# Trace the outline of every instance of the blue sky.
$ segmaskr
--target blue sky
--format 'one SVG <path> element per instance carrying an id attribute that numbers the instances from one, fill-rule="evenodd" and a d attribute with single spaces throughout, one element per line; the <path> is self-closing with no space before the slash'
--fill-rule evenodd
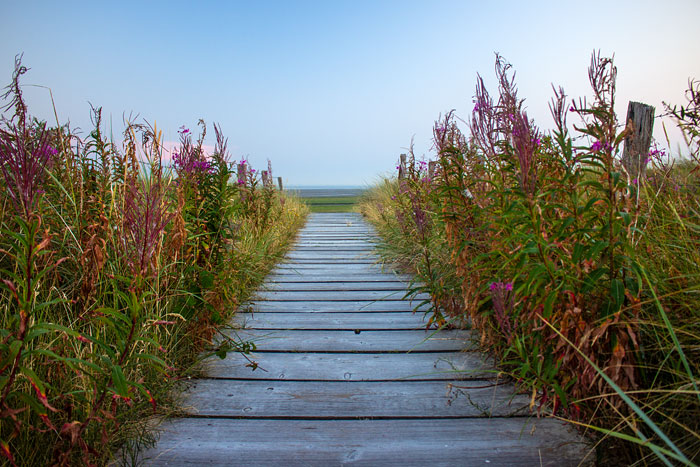
<path id="1" fill-rule="evenodd" d="M 24 53 L 24 64 L 31 68 L 23 83 L 51 87 L 60 120 L 89 131 L 89 103 L 103 107 L 107 124 L 120 133 L 124 115 L 137 115 L 163 129 L 165 140 L 174 141 L 181 124 L 194 129 L 199 118 L 221 124 L 235 159 L 246 157 L 259 169 L 271 158 L 275 173 L 291 185 L 365 185 L 392 171 L 399 153 L 414 139 L 416 153 L 430 155 L 432 125 L 439 115 L 454 108 L 464 119 L 471 113 L 476 74 L 481 72 L 493 93 L 494 52 L 498 52 L 514 65 L 521 97 L 525 97 L 528 113 L 543 129 L 551 126 L 548 108 L 552 83 L 563 86 L 571 97 L 590 95 L 586 70 L 593 50 L 615 55 L 618 70 L 618 114 L 624 119 L 628 100 L 639 100 L 661 108 L 661 101 L 681 103 L 689 77 L 700 77 L 699 30 L 700 0 L 551 2 L 493 1 L 332 1 L 72 2 L 24 1 L 3 5 L 4 22 L 0 34 L 0 82 L 9 83 L 15 54 Z M 45 89 L 25 87 L 31 114 L 54 121 L 49 94 Z M 657 121 L 656 136 L 663 139 L 663 130 Z M 674 146 L 679 137 L 671 131 Z"/>

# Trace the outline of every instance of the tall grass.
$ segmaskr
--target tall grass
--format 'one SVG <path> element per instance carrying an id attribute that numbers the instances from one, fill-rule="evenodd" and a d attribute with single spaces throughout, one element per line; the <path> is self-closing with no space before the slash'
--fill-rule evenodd
<path id="1" fill-rule="evenodd" d="M 0 280 L 0 454 L 10 465 L 93 465 L 106 463 L 120 448 L 122 460 L 149 440 L 147 418 L 176 410 L 168 394 L 174 382 L 188 376 L 202 351 L 224 356 L 229 351 L 248 353 L 254 344 L 223 337 L 222 331 L 235 309 L 282 254 L 306 214 L 306 207 L 262 182 L 245 160 L 235 165 L 226 148 L 227 140 L 215 125 L 216 149 L 210 156 L 202 150 L 207 127 L 200 121 L 201 133 L 195 141 L 187 128 L 180 129 L 180 144 L 169 163 L 164 156 L 161 132 L 155 127 L 128 121 L 122 151 L 104 137 L 100 109 L 92 109 L 94 128 L 84 140 L 71 133 L 68 126 L 51 127 L 30 117 L 22 96 L 20 79 L 27 70 L 17 59 L 13 80 L 7 90 L 0 134 Z"/>
<path id="2" fill-rule="evenodd" d="M 451 112 L 434 124 L 434 143 L 439 166 L 432 175 L 412 157 L 398 179 L 386 181 L 364 201 L 363 210 L 385 236 L 385 254 L 411 265 L 432 295 L 435 320 L 451 315 L 451 322 L 465 321 L 480 331 L 482 346 L 496 355 L 500 368 L 532 395 L 532 409 L 573 421 L 599 437 L 598 460 L 603 464 L 635 463 L 694 464 L 700 456 L 699 328 L 698 197 L 698 104 L 698 84 L 691 81 L 688 104 L 672 110 L 689 142 L 690 158 L 673 160 L 656 148 L 642 158 L 647 166 L 641 174 L 628 174 L 619 160 L 623 141 L 633 130 L 614 114 L 616 69 L 612 60 L 594 53 L 588 72 L 593 97 L 571 101 L 559 87 L 550 105 L 555 129 L 545 132 L 529 119 L 519 98 L 511 66 L 501 57 L 496 57 L 497 97 L 491 97 L 479 76 L 474 99 L 475 106 L 465 131 Z M 567 120 L 576 119 L 572 136 Z"/>

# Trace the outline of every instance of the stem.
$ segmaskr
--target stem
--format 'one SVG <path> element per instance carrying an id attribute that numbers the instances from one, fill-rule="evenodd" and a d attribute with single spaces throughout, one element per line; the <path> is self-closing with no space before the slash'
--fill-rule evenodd
<path id="1" fill-rule="evenodd" d="M 614 239 L 613 226 L 615 206 L 615 196 L 612 173 L 612 153 L 606 149 L 606 167 L 608 182 L 608 194 L 609 204 L 608 215 L 609 243 L 608 247 L 610 279 L 611 281 L 615 278 L 614 261 L 614 252 L 613 243 Z"/>
<path id="2" fill-rule="evenodd" d="M 25 270 L 26 278 L 25 288 L 22 298 L 18 293 L 17 298 L 24 303 L 18 303 L 20 309 L 19 313 L 20 319 L 17 338 L 21 343 L 18 351 L 11 368 L 7 383 L 3 391 L 0 401 L 0 407 L 3 407 L 10 392 L 18 370 L 22 352 L 26 344 L 25 340 L 28 329 L 29 313 L 26 311 L 29 306 L 34 295 L 33 291 L 29 288 L 32 286 L 33 256 L 35 240 L 34 224 L 26 223 L 29 240 L 25 253 L 26 255 L 26 266 Z"/>
<path id="3" fill-rule="evenodd" d="M 539 255 L 542 262 L 544 264 L 552 282 L 556 280 L 553 272 L 550 268 L 549 263 L 542 247 L 541 241 L 538 241 L 537 244 Z M 535 203 L 533 198 L 531 196 L 528 201 L 528 207 L 530 212 L 533 230 L 536 230 L 538 237 L 541 230 L 540 228 L 534 229 L 537 225 L 535 212 L 534 207 Z"/>
<path id="4" fill-rule="evenodd" d="M 77 439 L 81 439 L 83 434 L 91 420 L 95 419 L 97 411 L 101 408 L 108 391 L 107 383 L 105 385 L 99 398 L 92 407 L 89 415 L 86 419 L 84 423 L 81 424 Z M 128 337 L 123 351 L 119 359 L 118 364 L 120 367 L 123 363 L 127 354 L 128 354 L 133 343 L 133 336 L 136 325 L 136 318 L 132 318 L 132 323 Z"/>
<path id="5" fill-rule="evenodd" d="M 19 368 L 19 363 L 25 343 L 24 339 L 26 338 L 28 319 L 28 314 L 21 310 L 20 313 L 20 322 L 18 339 L 21 343 L 16 356 L 13 362 L 8 381 L 3 391 L 2 397 L 0 400 L 0 407 L 4 407 L 6 399 L 8 397 L 17 373 L 17 369 Z"/>

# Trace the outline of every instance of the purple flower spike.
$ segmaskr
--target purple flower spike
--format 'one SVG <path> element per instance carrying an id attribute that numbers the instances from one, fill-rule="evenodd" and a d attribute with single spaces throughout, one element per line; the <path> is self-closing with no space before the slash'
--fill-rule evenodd
<path id="1" fill-rule="evenodd" d="M 169 211 L 169 205 L 165 199 L 163 187 L 159 181 L 144 182 L 132 177 L 128 182 L 124 196 L 125 200 L 123 208 L 123 223 L 120 232 L 120 238 L 122 245 L 122 256 L 134 275 L 148 277 L 155 269 L 155 261 L 157 249 L 162 235 L 173 216 Z"/>
<path id="2" fill-rule="evenodd" d="M 58 152 L 48 144 L 48 133 L 44 131 L 36 138 L 32 138 L 27 132 L 15 127 L 11 129 L 12 133 L 4 131 L 0 132 L 0 170 L 5 180 L 9 195 L 17 211 L 26 218 L 34 211 L 39 198 L 43 192 L 42 187 L 46 178 L 46 173 L 52 164 L 52 159 Z"/>
<path id="3" fill-rule="evenodd" d="M 513 144 L 515 148 L 520 168 L 519 178 L 522 190 L 529 195 L 533 195 L 535 191 L 537 172 L 534 159 L 536 149 L 539 144 L 540 139 L 538 135 L 537 130 L 532 128 L 529 121 L 526 113 L 524 112 L 518 114 L 513 123 Z"/>
<path id="4" fill-rule="evenodd" d="M 512 339 L 514 327 L 511 321 L 511 317 L 514 307 L 514 303 L 513 284 L 510 282 L 506 283 L 500 282 L 493 282 L 490 286 L 495 319 L 502 331 L 509 341 Z"/>

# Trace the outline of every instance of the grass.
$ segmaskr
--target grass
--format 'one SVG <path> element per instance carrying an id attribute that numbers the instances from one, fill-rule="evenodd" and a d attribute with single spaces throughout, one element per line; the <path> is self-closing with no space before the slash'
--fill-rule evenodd
<path id="1" fill-rule="evenodd" d="M 337 197 L 309 197 L 301 198 L 301 201 L 307 205 L 311 212 L 352 212 L 357 204 L 360 198 L 359 196 L 341 196 Z"/>

